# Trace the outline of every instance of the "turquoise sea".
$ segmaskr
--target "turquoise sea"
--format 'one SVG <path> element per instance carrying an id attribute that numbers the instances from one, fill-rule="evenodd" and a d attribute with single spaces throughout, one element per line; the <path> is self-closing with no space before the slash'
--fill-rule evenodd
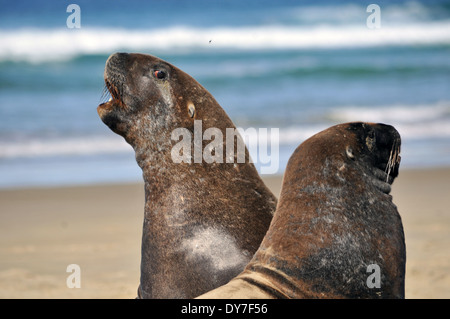
<path id="1" fill-rule="evenodd" d="M 141 173 L 135 161 L 133 149 L 101 122 L 96 111 L 103 92 L 103 69 L 108 56 L 117 51 L 150 53 L 170 62 L 194 77 L 213 94 L 239 128 L 279 128 L 279 174 L 283 173 L 287 160 L 298 144 L 315 133 L 332 125 L 349 121 L 381 122 L 394 125 L 402 135 L 402 168 L 450 167 L 450 1 L 333 1 L 241 0 L 203 1 L 197 0 L 135 1 L 129 0 L 99 1 L 8 1 L 0 0 L 0 188 L 69 185 L 114 182 L 132 182 L 141 180 Z M 374 2 L 380 7 L 380 28 L 369 28 L 367 6 Z M 69 28 L 66 22 L 72 12 L 65 11 L 72 2 L 80 7 L 80 28 Z"/>

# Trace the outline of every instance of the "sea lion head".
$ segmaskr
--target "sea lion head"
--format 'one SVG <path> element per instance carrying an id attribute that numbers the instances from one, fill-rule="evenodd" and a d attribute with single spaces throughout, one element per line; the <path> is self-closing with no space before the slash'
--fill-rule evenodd
<path id="1" fill-rule="evenodd" d="M 401 141 L 400 134 L 393 126 L 380 123 L 371 123 L 356 122 L 344 124 L 348 131 L 353 133 L 355 138 L 346 145 L 346 156 L 353 160 L 357 160 L 364 164 L 376 176 L 381 180 L 391 185 L 393 181 L 398 175 L 400 162 L 401 159 L 400 154 Z M 384 189 L 388 192 L 388 189 Z"/>
<path id="2" fill-rule="evenodd" d="M 144 148 L 150 148 L 152 143 L 160 148 L 170 142 L 170 133 L 176 128 L 187 128 L 192 130 L 194 119 L 202 119 L 204 128 L 210 126 L 219 127 L 234 127 L 232 123 L 210 93 L 189 75 L 169 63 L 151 55 L 134 53 L 115 53 L 110 56 L 106 62 L 104 74 L 105 86 L 111 97 L 108 102 L 100 104 L 97 109 L 99 115 L 102 120 L 111 130 L 125 138 L 127 142 L 137 149 L 147 144 Z M 226 119 L 221 123 L 212 123 L 216 119 Z"/>
<path id="3" fill-rule="evenodd" d="M 400 149 L 401 141 L 400 136 L 396 129 L 390 125 L 359 122 L 353 122 L 336 125 L 314 135 L 299 146 L 289 160 L 286 171 L 293 171 L 286 176 L 296 176 L 303 179 L 308 178 L 317 179 L 319 175 L 338 188 L 343 183 L 353 183 L 357 180 L 366 180 L 386 194 L 390 193 L 393 180 L 397 177 L 400 163 Z"/>

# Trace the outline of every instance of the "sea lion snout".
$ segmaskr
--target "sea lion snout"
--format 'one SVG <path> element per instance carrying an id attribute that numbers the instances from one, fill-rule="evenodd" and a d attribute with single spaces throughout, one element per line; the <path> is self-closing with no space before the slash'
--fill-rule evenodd
<path id="1" fill-rule="evenodd" d="M 381 123 L 379 123 L 374 126 L 377 140 L 377 146 L 381 148 L 385 148 L 390 149 L 401 141 L 400 135 L 399 133 L 393 126 Z"/>
<path id="2" fill-rule="evenodd" d="M 377 123 L 379 124 L 374 125 L 377 152 L 378 156 L 379 167 L 385 170 L 386 174 L 394 178 L 398 175 L 398 171 L 401 158 L 400 155 L 401 142 L 401 138 L 399 133 L 393 126 L 381 123 Z"/>
<path id="3" fill-rule="evenodd" d="M 401 138 L 399 133 L 393 126 L 381 123 L 372 123 L 355 122 L 344 124 L 348 128 L 346 129 L 355 133 L 357 138 L 360 151 L 361 159 L 371 167 L 378 169 L 385 172 L 386 178 L 382 178 L 387 182 L 392 181 L 398 174 L 398 170 L 401 158 L 400 154 Z"/>
<path id="4" fill-rule="evenodd" d="M 113 99 L 122 100 L 123 90 L 125 83 L 126 79 L 127 65 L 129 54 L 125 53 L 115 53 L 110 56 L 107 61 L 105 65 L 104 78 L 107 88 L 111 94 Z"/>
<path id="5" fill-rule="evenodd" d="M 102 103 L 98 106 L 97 111 L 101 119 L 114 131 L 117 125 L 118 116 L 114 112 L 116 109 L 125 108 L 126 106 L 123 100 L 123 96 L 126 79 L 126 69 L 127 71 L 126 62 L 128 58 L 128 53 L 115 53 L 108 58 L 105 66 L 104 75 L 105 87 L 103 95 L 110 98 L 106 102 Z"/>

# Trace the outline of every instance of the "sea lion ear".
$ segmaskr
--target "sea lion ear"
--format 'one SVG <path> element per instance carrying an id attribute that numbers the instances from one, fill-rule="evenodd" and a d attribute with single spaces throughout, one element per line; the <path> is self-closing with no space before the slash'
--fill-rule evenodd
<path id="1" fill-rule="evenodd" d="M 195 115 L 195 107 L 193 103 L 189 103 L 188 106 L 188 113 L 191 118 L 193 118 Z"/>
<path id="2" fill-rule="evenodd" d="M 355 158 L 355 154 L 354 156 L 353 150 L 351 146 L 347 146 L 346 149 L 346 154 L 348 158 L 354 160 Z"/>

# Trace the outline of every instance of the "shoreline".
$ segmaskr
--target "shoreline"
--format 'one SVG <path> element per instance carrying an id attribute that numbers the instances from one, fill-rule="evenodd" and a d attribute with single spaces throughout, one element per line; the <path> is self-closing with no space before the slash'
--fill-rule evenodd
<path id="1" fill-rule="evenodd" d="M 140 269 L 140 255 L 144 200 L 143 182 L 133 183 L 14 189 L 0 189 L 0 287 L 0 298 L 134 298 L 139 283 Z M 450 168 L 403 169 L 393 185 L 392 195 L 403 221 L 407 251 L 406 280 L 406 298 L 450 298 L 450 252 L 447 247 L 450 242 L 450 223 L 448 185 L 450 178 Z M 69 264 L 78 264 L 81 270 L 81 289 L 67 288 L 66 281 L 70 273 L 66 271 Z M 263 176 L 263 180 L 277 197 L 280 191 L 282 176 Z"/>

